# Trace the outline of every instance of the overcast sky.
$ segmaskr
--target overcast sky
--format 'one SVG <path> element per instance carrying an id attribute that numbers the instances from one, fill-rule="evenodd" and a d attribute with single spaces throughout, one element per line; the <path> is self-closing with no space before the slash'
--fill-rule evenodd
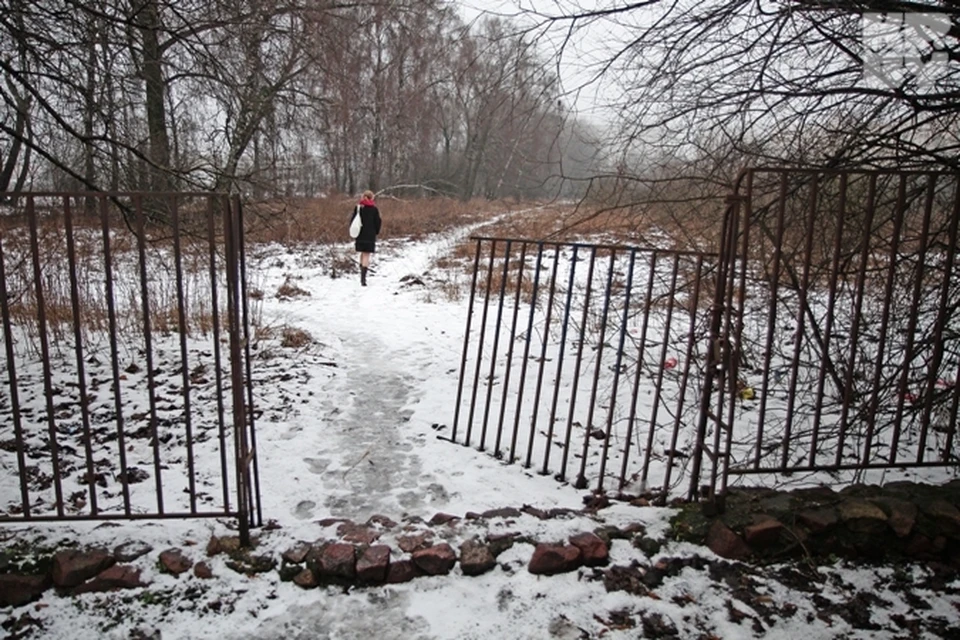
<path id="1" fill-rule="evenodd" d="M 578 21 L 576 31 L 569 33 L 570 21 L 551 19 L 586 11 L 623 4 L 614 0 L 454 0 L 467 23 L 485 16 L 497 16 L 513 21 L 520 27 L 536 26 L 542 57 L 551 64 L 556 65 L 566 94 L 565 102 L 574 107 L 581 116 L 596 122 L 609 121 L 609 109 L 605 106 L 617 97 L 608 79 L 596 79 L 598 66 L 609 59 L 615 49 L 627 40 L 631 30 L 628 19 L 635 19 L 638 14 L 617 16 L 616 22 L 600 17 L 590 22 Z"/>

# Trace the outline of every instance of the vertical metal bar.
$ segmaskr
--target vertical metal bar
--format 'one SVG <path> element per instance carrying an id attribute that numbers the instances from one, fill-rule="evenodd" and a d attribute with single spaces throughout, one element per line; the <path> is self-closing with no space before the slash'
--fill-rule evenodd
<path id="1" fill-rule="evenodd" d="M 531 417 L 527 449 L 524 466 L 528 469 L 531 465 L 532 455 L 540 404 L 542 385 L 546 359 L 546 354 L 552 318 L 558 268 L 560 257 L 560 245 L 557 245 L 555 257 L 548 294 L 547 309 L 544 324 L 534 397 L 533 408 Z"/>
<path id="2" fill-rule="evenodd" d="M 116 428 L 121 484 L 125 515 L 131 516 L 131 507 L 126 452 L 126 442 L 117 339 L 117 324 L 109 217 L 108 202 L 107 197 L 99 196 L 103 248 L 104 282 L 107 309 L 112 379 L 114 392 L 114 411 L 116 415 Z"/>
<path id="3" fill-rule="evenodd" d="M 89 406 L 85 376 L 84 357 L 80 309 L 80 299 L 77 279 L 76 254 L 70 197 L 63 197 L 64 222 L 67 248 L 67 261 L 74 333 L 74 350 L 76 359 L 78 388 L 87 478 L 90 513 L 95 516 L 98 512 L 95 471 L 92 446 L 92 436 L 90 428 Z"/>
<path id="4" fill-rule="evenodd" d="M 703 263 L 703 254 L 697 256 L 695 270 L 696 277 L 691 302 L 687 344 L 679 393 L 677 401 L 676 412 L 670 446 L 667 457 L 667 464 L 663 489 L 664 496 L 668 494 L 674 461 L 677 451 L 678 438 L 682 422 L 683 408 L 689 380 L 690 369 L 693 361 L 693 352 L 695 344 L 697 320 L 697 311 L 699 307 L 700 286 Z"/>
<path id="5" fill-rule="evenodd" d="M 729 280 L 732 285 L 739 269 L 739 284 L 736 291 L 737 295 L 737 306 L 735 310 L 735 320 L 732 336 L 727 342 L 736 345 L 738 353 L 742 348 L 742 336 L 746 311 L 745 307 L 748 288 L 747 281 L 747 273 L 750 266 L 748 258 L 751 245 L 751 234 L 753 218 L 752 203 L 754 173 L 750 172 L 746 177 L 746 183 L 745 188 L 746 196 L 742 201 L 743 209 L 742 214 L 738 209 L 736 218 L 738 228 L 743 220 L 742 230 L 739 236 L 740 240 L 740 254 L 744 258 L 737 262 L 736 234 L 731 239 L 733 251 L 731 261 L 728 266 L 731 274 Z M 730 371 L 736 381 L 739 375 L 740 357 L 735 357 L 730 364 Z M 732 299 L 735 290 L 731 286 L 728 290 L 728 299 Z M 724 326 L 730 329 L 729 314 Z"/>
<path id="6" fill-rule="evenodd" d="M 516 449 L 526 378 L 534 316 L 536 309 L 539 291 L 540 273 L 544 244 L 539 241 L 530 307 L 524 341 L 524 350 L 521 367 L 521 372 L 515 411 L 513 428 L 510 446 L 509 463 L 513 463 L 516 458 Z M 555 256 L 555 265 L 557 260 Z"/>
<path id="7" fill-rule="evenodd" d="M 464 385 L 469 344 L 470 333 L 472 324 L 474 304 L 477 285 L 477 280 L 482 241 L 478 239 L 476 242 L 476 248 L 473 267 L 473 272 L 462 351 L 456 402 L 451 435 L 451 441 L 456 441 Z"/>
<path id="8" fill-rule="evenodd" d="M 734 415 L 736 404 L 736 388 L 739 381 L 740 352 L 743 342 L 743 333 L 745 312 L 746 280 L 751 244 L 751 230 L 754 219 L 753 204 L 754 171 L 746 173 L 745 197 L 743 199 L 743 211 L 737 208 L 733 215 L 734 226 L 731 241 L 732 260 L 729 265 L 731 274 L 735 272 L 737 265 L 737 230 L 742 220 L 743 232 L 739 235 L 742 239 L 739 254 L 743 258 L 739 261 L 740 283 L 734 333 L 730 333 L 730 314 L 726 314 L 724 318 L 725 347 L 729 353 L 725 360 L 729 368 L 727 372 L 727 387 L 721 386 L 718 395 L 718 404 L 717 415 L 723 415 L 721 410 L 726 397 L 726 388 L 731 389 L 726 423 L 719 422 L 714 437 L 714 451 L 717 457 L 712 470 L 710 487 L 711 495 L 716 495 L 719 465 L 723 463 L 723 472 L 720 478 L 720 493 L 724 494 L 727 490 L 732 454 Z M 727 309 L 732 309 L 733 289 L 733 275 L 729 279 L 730 286 L 727 291 Z M 720 438 L 722 429 L 726 430 L 724 450 L 720 453 Z"/>
<path id="9" fill-rule="evenodd" d="M 944 346 L 943 335 L 947 320 L 947 315 L 952 277 L 955 263 L 958 226 L 960 219 L 960 176 L 954 176 L 956 184 L 954 195 L 953 210 L 949 223 L 947 251 L 938 308 L 938 316 L 935 326 L 932 341 L 934 352 L 928 374 L 928 381 L 925 398 L 926 409 L 922 417 L 921 432 L 926 433 L 929 428 L 932 406 L 934 402 L 934 391 L 943 357 Z M 943 451 L 943 461 L 947 462 L 951 453 L 955 429 L 951 426 L 956 424 L 956 411 L 960 381 L 955 378 L 952 389 L 953 405 L 947 425 L 947 443 Z"/>
<path id="10" fill-rule="evenodd" d="M 230 200 L 225 221 L 228 316 L 232 402 L 232 413 L 236 455 L 238 508 L 237 513 L 240 542 L 244 546 L 249 546 L 250 538 L 249 528 L 250 520 L 249 502 L 250 464 L 251 453 L 248 447 L 246 429 L 244 386 L 244 375 L 241 352 L 241 318 L 239 280 L 238 226 L 239 196 L 233 195 Z"/>
<path id="11" fill-rule="evenodd" d="M 718 461 L 716 447 L 711 451 L 707 445 L 707 426 L 712 417 L 715 423 L 715 431 L 719 432 L 721 427 L 719 415 L 713 416 L 711 407 L 715 383 L 718 377 L 722 388 L 724 371 L 724 351 L 722 331 L 725 301 L 729 274 L 736 259 L 736 231 L 739 223 L 738 215 L 741 198 L 737 192 L 739 188 L 739 182 L 734 187 L 729 197 L 722 224 L 717 269 L 707 342 L 703 381 L 688 494 L 689 501 L 695 499 L 700 495 L 703 460 L 704 454 L 712 458 L 713 466 L 709 488 L 711 493 L 715 492 Z M 724 479 L 728 471 L 729 463 L 724 468 Z"/>
<path id="12" fill-rule="evenodd" d="M 760 404 L 753 465 L 754 469 L 760 469 L 763 444 L 767 403 L 769 388 L 770 367 L 772 361 L 774 336 L 778 317 L 778 309 L 779 283 L 781 270 L 782 248 L 787 191 L 787 173 L 782 173 L 777 205 L 776 237 L 774 249 L 774 263 L 770 286 L 770 307 L 767 326 Z M 748 253 L 743 259 L 749 259 Z"/>
<path id="13" fill-rule="evenodd" d="M 597 402 L 596 401 L 599 383 L 600 373 L 602 369 L 603 355 L 610 301 L 616 253 L 616 249 L 610 249 L 610 263 L 607 270 L 607 280 L 604 292 L 604 300 L 600 320 L 600 332 L 597 343 L 596 356 L 593 379 L 586 423 L 586 432 L 583 445 L 580 469 L 577 480 L 577 487 L 586 488 L 587 482 L 585 475 L 585 470 L 589 445 L 593 428 L 593 419 Z"/>
<path id="14" fill-rule="evenodd" d="M 844 172 L 840 174 L 838 211 L 836 218 L 836 227 L 830 271 L 830 277 L 826 316 L 826 324 L 822 340 L 823 350 L 818 375 L 816 397 L 810 447 L 808 455 L 810 466 L 816 466 L 816 458 L 822 414 L 827 367 L 833 369 L 830 345 L 833 335 L 834 317 L 841 255 L 843 250 L 843 244 L 844 222 L 847 214 L 846 209 L 846 202 L 848 186 L 848 174 Z"/>
<path id="15" fill-rule="evenodd" d="M 879 409 L 880 401 L 880 387 L 883 376 L 884 357 L 888 331 L 893 288 L 898 260 L 900 238 L 906 205 L 906 174 L 900 174 L 899 185 L 890 250 L 890 259 L 884 291 L 883 306 L 878 351 L 875 358 L 875 368 L 872 383 L 872 396 L 868 421 L 866 438 L 861 460 L 863 465 L 868 464 L 876 428 L 876 415 Z M 838 463 L 843 450 L 838 450 Z"/>
<path id="16" fill-rule="evenodd" d="M 787 404 L 787 413 L 782 446 L 780 467 L 786 469 L 788 464 L 790 449 L 790 444 L 793 434 L 793 420 L 797 385 L 800 372 L 799 366 L 805 331 L 805 324 L 807 304 L 807 295 L 812 259 L 814 227 L 818 211 L 819 191 L 819 176 L 815 175 L 811 179 L 810 192 L 810 199 L 803 257 L 804 261 L 798 295 L 798 307 L 794 322 L 795 326 L 795 335 L 791 365 L 791 371 Z"/>
<path id="17" fill-rule="evenodd" d="M 903 406 L 909 383 L 910 366 L 914 358 L 915 336 L 923 289 L 924 271 L 929 243 L 930 226 L 936 186 L 936 174 L 930 174 L 928 178 L 927 196 L 925 200 L 919 251 L 917 258 L 917 264 L 914 276 L 914 288 L 911 306 L 914 312 L 909 314 L 907 334 L 907 343 L 903 362 L 899 388 L 900 392 L 894 422 L 894 431 L 891 444 L 890 464 L 895 464 L 898 456 L 898 448 L 901 431 L 901 422 L 903 415 Z M 920 434 L 916 461 L 919 465 L 923 460 L 927 437 L 927 433 L 925 429 Z"/>
<path id="18" fill-rule="evenodd" d="M 252 462 L 252 485 L 250 492 L 250 498 L 256 508 L 256 520 L 251 520 L 251 524 L 262 526 L 262 507 L 260 497 L 259 462 L 256 438 L 255 419 L 255 406 L 253 396 L 253 378 L 251 368 L 251 343 L 246 274 L 244 221 L 242 203 L 238 197 L 236 201 L 237 211 L 237 241 L 239 252 L 239 282 L 240 286 L 239 295 L 241 304 L 242 316 L 245 383 L 247 398 L 246 413 L 249 432 L 250 455 Z"/>
<path id="19" fill-rule="evenodd" d="M 847 432 L 847 423 L 850 407 L 853 401 L 853 382 L 862 313 L 862 307 L 865 289 L 867 267 L 872 253 L 870 240 L 876 208 L 876 197 L 877 173 L 870 173 L 866 203 L 866 219 L 863 232 L 860 261 L 858 272 L 854 305 L 852 312 L 852 324 L 849 342 L 850 346 L 850 360 L 847 366 L 844 384 L 837 451 L 834 465 L 840 465 L 842 458 Z"/>
<path id="20" fill-rule="evenodd" d="M 186 318 L 183 276 L 179 203 L 177 196 L 173 194 L 171 212 L 173 232 L 174 258 L 177 301 L 178 326 L 180 341 L 181 373 L 182 395 L 184 406 L 186 444 L 187 452 L 187 468 L 188 476 L 187 480 L 191 513 L 196 513 L 197 494 L 195 473 L 191 408 L 190 397 L 190 380 L 187 347 L 187 322 Z"/>
<path id="21" fill-rule="evenodd" d="M 24 518 L 28 519 L 32 516 L 27 477 L 23 428 L 23 424 L 20 410 L 19 390 L 15 360 L 14 340 L 12 332 L 12 325 L 10 316 L 9 295 L 5 270 L 5 260 L 3 250 L 3 229 L 0 225 L 0 317 L 2 321 L 7 370 L 16 450 L 17 466 L 20 487 L 21 503 L 21 508 Z"/>
<path id="22" fill-rule="evenodd" d="M 237 340 L 236 306 L 234 296 L 235 267 L 236 263 L 233 242 L 233 196 L 227 196 L 224 201 L 223 218 L 224 252 L 224 272 L 226 284 L 226 298 L 227 308 L 228 364 L 230 371 L 231 404 L 230 408 L 234 448 L 234 471 L 235 477 L 238 527 L 242 532 L 248 525 L 247 494 L 246 485 L 247 475 L 244 463 L 244 451 L 242 418 L 238 417 L 237 405 L 238 399 L 238 388 L 235 344 Z"/>
<path id="23" fill-rule="evenodd" d="M 548 469 L 551 446 L 553 440 L 556 412 L 561 385 L 562 375 L 566 351 L 566 344 L 570 315 L 578 251 L 579 247 L 574 244 L 568 279 L 568 285 L 565 298 L 563 319 L 561 325 L 561 331 L 553 396 L 551 403 L 551 409 L 548 427 L 547 444 L 545 451 L 542 474 L 548 473 Z M 569 448 L 570 430 L 568 428 L 565 435 L 563 461 L 557 477 L 562 480 L 565 476 L 565 465 Z"/>
<path id="24" fill-rule="evenodd" d="M 636 249 L 631 249 L 628 266 L 627 279 L 624 292 L 624 302 L 619 333 L 618 345 L 614 369 L 614 376 L 612 384 L 610 408 L 609 407 L 599 474 L 598 490 L 602 492 L 610 441 L 612 434 L 613 417 L 615 410 L 625 343 L 634 270 L 636 255 Z"/>
<path id="25" fill-rule="evenodd" d="M 647 483 L 650 459 L 653 446 L 654 433 L 657 426 L 657 419 L 661 402 L 664 374 L 664 366 L 670 345 L 670 336 L 672 328 L 672 320 L 675 303 L 674 297 L 679 268 L 679 254 L 674 253 L 670 283 L 668 290 L 668 299 L 667 314 L 663 329 L 661 350 L 659 360 L 660 365 L 657 377 L 652 414 L 650 422 L 651 426 L 648 437 L 644 454 L 643 472 L 640 480 L 645 487 Z"/>
<path id="26" fill-rule="evenodd" d="M 477 352 L 477 358 L 470 404 L 470 409 L 468 419 L 467 432 L 465 436 L 464 446 L 469 446 L 473 425 L 473 421 L 476 404 L 476 399 L 480 377 L 485 336 L 486 329 L 493 270 L 497 240 L 492 240 L 488 265 L 486 285 Z"/>
<path id="27" fill-rule="evenodd" d="M 227 460 L 227 432 L 225 418 L 224 391 L 221 348 L 221 323 L 219 303 L 219 285 L 217 273 L 217 246 L 215 228 L 216 206 L 221 205 L 223 217 L 229 206 L 227 196 L 209 196 L 207 210 L 207 235 L 209 255 L 209 269 L 211 297 L 214 367 L 215 373 L 217 417 L 222 486 L 222 497 L 225 513 L 231 514 L 231 496 L 229 488 L 230 482 Z M 224 228 L 224 235 L 228 231 Z"/>
<path id="28" fill-rule="evenodd" d="M 639 340 L 637 371 L 640 372 L 643 366 L 646 353 L 646 341 L 649 325 L 649 319 L 657 264 L 659 256 L 659 252 L 655 250 L 651 255 L 648 278 L 645 292 L 644 309 L 644 313 Z"/>
<path id="29" fill-rule="evenodd" d="M 510 342 L 506 359 L 505 372 L 502 397 L 494 449 L 494 455 L 498 458 L 502 457 L 500 446 L 510 383 L 517 325 L 521 295 L 527 247 L 528 242 L 522 242 L 520 259 L 518 265 L 517 283 L 510 332 Z"/>
<path id="30" fill-rule="evenodd" d="M 484 451 L 486 444 L 486 436 L 496 369 L 506 287 L 506 282 L 508 278 L 512 240 L 506 240 L 504 261 L 498 296 L 498 307 L 495 324 L 493 345 L 491 350 L 489 374 L 487 380 L 487 389 L 483 419 L 481 429 L 480 445 L 477 450 Z"/>
<path id="31" fill-rule="evenodd" d="M 627 422 L 627 431 L 625 437 L 619 480 L 619 490 L 627 484 L 626 477 L 630 451 L 633 435 L 639 391 L 639 382 L 641 377 L 645 338 L 650 306 L 656 258 L 655 250 L 651 255 L 644 303 L 642 308 L 643 314 L 641 337 L 638 348 L 630 399 L 630 407 Z"/>
<path id="32" fill-rule="evenodd" d="M 583 311 L 581 321 L 576 358 L 568 411 L 567 430 L 571 431 L 573 421 L 579 384 L 582 359 L 591 295 L 597 248 L 593 245 L 590 249 L 590 259 L 586 281 Z M 589 438 L 589 425 L 586 425 L 584 438 Z M 568 446 L 565 450 L 564 463 L 564 474 L 566 465 L 566 451 Z M 577 478 L 578 489 L 586 486 L 579 486 L 581 478 Z"/>
<path id="33" fill-rule="evenodd" d="M 53 390 L 51 382 L 51 375 L 49 343 L 47 332 L 47 320 L 40 262 L 37 216 L 34 197 L 31 193 L 27 198 L 27 214 L 29 226 L 34 283 L 37 308 L 38 330 L 40 340 L 49 443 L 56 501 L 57 516 L 64 517 L 64 506 L 60 466 L 60 454 L 54 413 Z"/>
<path id="34" fill-rule="evenodd" d="M 144 345 L 146 362 L 150 425 L 153 451 L 155 483 L 158 513 L 164 514 L 162 478 L 161 473 L 160 444 L 158 430 L 152 344 L 152 332 L 150 318 L 150 309 L 145 246 L 145 221 L 146 213 L 143 207 L 143 198 L 139 194 L 134 197 L 134 206 L 136 218 L 136 229 L 139 264 Z"/>
<path id="35" fill-rule="evenodd" d="M 646 355 L 646 341 L 648 332 L 653 289 L 659 254 L 655 249 L 651 256 L 643 309 L 644 310 L 639 341 L 637 360 L 633 389 L 631 409 L 627 434 L 631 434 L 625 446 L 630 447 L 632 432 L 636 416 L 636 408 L 640 378 L 643 372 L 643 367 Z M 637 452 L 639 457 L 643 455 L 642 436 L 637 430 Z"/>

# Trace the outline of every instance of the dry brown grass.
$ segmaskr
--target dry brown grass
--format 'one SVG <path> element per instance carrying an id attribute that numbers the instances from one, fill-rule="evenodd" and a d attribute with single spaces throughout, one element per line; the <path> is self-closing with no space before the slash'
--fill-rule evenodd
<path id="1" fill-rule="evenodd" d="M 503 298 L 513 300 L 518 294 L 518 285 L 520 298 L 524 303 L 529 304 L 533 302 L 533 270 L 528 262 L 520 263 L 517 256 L 513 256 L 505 277 L 501 259 L 491 272 L 482 275 L 489 275 L 489 283 L 486 277 L 481 281 L 477 283 L 478 295 L 486 295 L 488 289 L 492 298 L 501 296 L 501 289 Z"/>
<path id="2" fill-rule="evenodd" d="M 281 337 L 280 346 L 286 348 L 300 349 L 307 346 L 313 342 L 312 334 L 302 329 L 286 326 L 281 329 Z"/>
<path id="3" fill-rule="evenodd" d="M 492 221 L 477 231 L 475 235 L 495 237 L 558 241 L 562 242 L 601 237 L 613 237 L 628 238 L 632 223 L 624 213 L 611 211 L 599 212 L 576 205 L 559 203 L 543 204 L 532 203 L 519 208 L 516 214 Z"/>
<path id="4" fill-rule="evenodd" d="M 342 243 L 349 240 L 347 228 L 356 199 L 346 196 L 334 196 L 326 198 L 286 200 L 246 204 L 245 211 L 247 225 L 246 242 L 274 242 L 284 244 L 314 243 L 323 244 Z M 432 234 L 480 221 L 496 212 L 504 210 L 505 205 L 481 200 L 462 201 L 442 198 L 408 200 L 384 196 L 377 201 L 383 223 L 381 238 L 404 238 L 419 239 Z"/>
<path id="5" fill-rule="evenodd" d="M 299 297 L 308 297 L 310 296 L 309 292 L 300 287 L 292 281 L 292 277 L 288 274 L 284 281 L 278 288 L 275 297 L 279 299 L 291 299 Z"/>
<path id="6" fill-rule="evenodd" d="M 470 225 L 478 225 L 472 235 L 553 241 L 591 241 L 642 244 L 643 234 L 637 231 L 650 219 L 650 211 L 637 208 L 603 209 L 582 204 L 494 202 L 475 200 L 467 202 L 443 198 L 403 199 L 385 194 L 377 200 L 383 220 L 382 238 L 418 239 Z M 185 326 L 181 327 L 172 260 L 173 246 L 169 221 L 162 216 L 146 221 L 150 325 L 153 331 L 207 334 L 212 328 L 211 299 L 203 293 L 209 289 L 210 246 L 207 232 L 205 200 L 180 207 L 181 258 L 187 294 Z M 332 277 L 355 270 L 354 254 L 339 251 L 349 240 L 346 227 L 356 199 L 339 195 L 320 199 L 292 199 L 244 204 L 247 246 L 259 243 L 314 244 L 329 247 L 320 257 Z M 38 210 L 38 240 L 45 299 L 47 331 L 56 339 L 71 335 L 73 328 L 70 278 L 66 268 L 66 244 L 63 213 L 56 202 Z M 0 232 L 5 252 L 6 283 L 12 323 L 26 327 L 28 338 L 36 338 L 38 317 L 27 220 L 22 208 L 0 218 Z M 81 321 L 84 333 L 108 332 L 109 316 L 103 293 L 103 246 L 99 215 L 85 217 L 77 206 L 73 222 Z M 139 246 L 133 225 L 112 208 L 110 216 L 116 310 L 120 334 L 138 335 L 143 331 L 140 276 L 137 270 Z M 468 239 L 451 245 L 446 253 L 435 260 L 437 281 L 434 293 L 454 300 L 469 290 L 476 245 Z M 532 267 L 519 264 L 519 248 L 515 246 L 510 257 L 511 265 L 506 284 L 507 295 L 515 296 L 518 270 L 522 268 L 521 297 L 528 302 L 532 299 Z M 307 293 L 289 279 L 274 292 L 263 291 L 251 283 L 248 293 L 256 325 L 258 309 L 265 296 L 296 297 Z M 218 215 L 214 222 L 218 271 L 223 268 L 222 221 Z M 499 244 L 491 291 L 500 292 L 504 244 Z M 659 218 L 664 233 L 681 233 L 679 219 L 664 212 Z M 483 255 L 480 264 L 486 266 L 488 256 Z M 220 308 L 221 323 L 227 309 Z M 225 308 L 225 297 L 218 301 Z"/>
<path id="7" fill-rule="evenodd" d="M 72 342 L 74 334 L 74 299 L 76 295 L 80 339 L 86 343 L 110 332 L 111 310 L 108 304 L 103 236 L 99 216 L 75 215 L 72 224 L 73 265 L 69 262 L 70 250 L 63 211 L 53 206 L 38 207 L 36 213 L 36 255 L 27 217 L 21 210 L 0 220 L 0 239 L 3 243 L 6 291 L 11 323 L 22 330 L 26 350 L 39 352 L 41 331 L 56 343 Z M 178 291 L 174 248 L 169 225 L 161 222 L 147 223 L 143 246 L 146 271 L 142 278 L 139 265 L 140 242 L 116 210 L 110 212 L 110 239 L 113 315 L 119 338 L 139 339 L 148 325 L 151 332 L 162 334 L 183 332 L 192 335 L 209 333 L 213 329 L 209 277 L 209 242 L 185 232 L 180 241 L 180 262 L 183 287 Z M 147 295 L 148 322 L 144 322 L 142 295 Z M 180 317 L 180 299 L 184 304 L 184 319 Z M 34 260 L 39 268 L 39 280 L 34 271 Z M 43 313 L 38 309 L 42 294 Z M 221 307 L 221 325 L 226 310 Z M 226 300 L 223 296 L 219 302 L 223 308 Z"/>
<path id="8" fill-rule="evenodd" d="M 696 204 L 677 205 L 673 203 L 639 204 L 612 209 L 584 204 L 530 204 L 509 215 L 492 221 L 476 230 L 471 237 L 493 237 L 555 242 L 582 242 L 682 250 L 696 249 L 716 251 L 723 214 L 722 202 L 707 201 Z M 447 253 L 435 260 L 435 266 L 442 270 L 457 269 L 460 273 L 471 274 L 476 259 L 477 243 L 468 237 L 451 247 Z M 501 241 L 497 247 L 491 292 L 498 293 L 502 275 L 504 245 Z M 516 283 L 516 261 L 519 256 L 519 245 L 514 245 L 511 252 L 511 273 L 508 277 L 507 291 L 514 296 Z M 451 298 L 462 296 L 469 288 L 469 279 L 460 280 L 460 286 L 448 288 L 447 295 Z M 528 300 L 532 292 L 532 274 L 527 266 L 522 285 L 524 299 Z M 489 244 L 484 244 L 479 263 L 481 274 L 485 274 L 489 264 Z M 483 281 L 478 283 L 478 295 L 484 295 L 486 282 L 484 275 Z M 698 213 L 698 207 L 712 208 L 709 215 Z M 536 248 L 528 246 L 528 251 L 535 254 Z M 533 256 L 528 252 L 528 262 Z"/>

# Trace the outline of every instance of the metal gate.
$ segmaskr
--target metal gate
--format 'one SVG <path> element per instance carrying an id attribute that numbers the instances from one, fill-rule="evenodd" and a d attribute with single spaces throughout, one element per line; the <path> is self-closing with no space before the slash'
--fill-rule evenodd
<path id="1" fill-rule="evenodd" d="M 2 369 L 7 376 L 0 388 L 0 521 L 222 517 L 237 517 L 243 542 L 249 541 L 249 527 L 262 524 L 252 402 L 242 214 L 239 198 L 207 193 L 31 193 L 5 194 L 0 206 L 0 305 L 4 348 Z"/>
<path id="2" fill-rule="evenodd" d="M 787 479 L 815 483 L 877 482 L 946 469 L 955 473 L 960 457 L 957 441 L 960 364 L 960 273 L 957 262 L 960 182 L 956 173 L 871 171 L 806 171 L 756 168 L 741 173 L 726 211 L 711 331 L 713 348 L 708 349 L 698 435 L 690 494 L 723 494 L 729 483 L 747 479 L 769 486 Z"/>
<path id="3" fill-rule="evenodd" d="M 960 269 L 957 262 L 959 205 L 957 173 L 864 171 L 832 172 L 757 168 L 741 173 L 724 214 L 719 255 L 621 246 L 478 237 L 451 439 L 585 488 L 653 492 L 661 499 L 684 491 L 689 499 L 721 495 L 731 482 L 837 484 L 905 478 L 928 480 L 944 470 L 955 473 L 960 460 L 956 435 L 960 395 Z"/>
<path id="4" fill-rule="evenodd" d="M 710 322 L 710 295 L 716 267 L 716 255 L 638 247 L 549 242 L 477 237 L 472 284 L 451 440 L 492 454 L 583 488 L 668 492 L 683 482 L 693 453 L 702 372 Z"/>

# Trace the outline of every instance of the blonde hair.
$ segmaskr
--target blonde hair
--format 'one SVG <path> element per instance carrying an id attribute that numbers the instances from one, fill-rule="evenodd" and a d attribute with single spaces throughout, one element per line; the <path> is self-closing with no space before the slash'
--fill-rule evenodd
<path id="1" fill-rule="evenodd" d="M 369 200 L 373 200 L 375 196 L 374 192 L 370 190 L 366 190 L 363 194 L 363 198 Z"/>

